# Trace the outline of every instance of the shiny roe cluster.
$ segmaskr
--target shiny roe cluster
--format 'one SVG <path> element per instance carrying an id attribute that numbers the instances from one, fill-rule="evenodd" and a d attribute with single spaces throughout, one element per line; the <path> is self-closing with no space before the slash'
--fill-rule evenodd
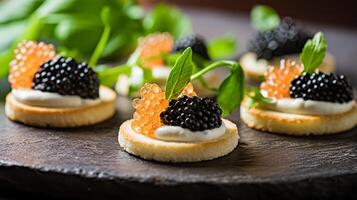
<path id="1" fill-rule="evenodd" d="M 9 80 L 11 87 L 15 89 L 20 88 L 31 88 L 32 86 L 33 78 L 35 74 L 39 69 L 42 64 L 54 58 L 56 54 L 55 49 L 53 45 L 41 42 L 37 43 L 32 41 L 25 41 L 18 44 L 17 48 L 15 49 L 15 53 L 14 58 L 10 64 L 10 71 Z"/>
<path id="2" fill-rule="evenodd" d="M 163 123 L 160 118 L 160 114 L 168 107 L 169 101 L 165 97 L 165 92 L 156 84 L 152 84 L 146 83 L 140 90 L 140 97 L 133 100 L 132 104 L 135 110 L 131 124 L 131 126 L 136 132 L 152 137 L 154 136 L 155 130 L 163 125 Z M 190 82 L 184 89 L 181 94 L 181 96 L 185 95 L 186 96 L 196 96 L 196 93 L 194 92 L 192 84 Z"/>
<path id="3" fill-rule="evenodd" d="M 293 61 L 287 60 L 281 60 L 280 67 L 270 66 L 264 75 L 265 81 L 260 85 L 260 89 L 265 91 L 269 97 L 280 98 L 290 98 L 290 89 L 292 80 L 294 80 L 297 76 L 301 74 L 303 70 L 302 66 Z"/>
<path id="4" fill-rule="evenodd" d="M 140 53 L 140 58 L 142 66 L 149 68 L 158 67 L 164 65 L 164 61 L 162 57 L 163 54 L 168 53 L 172 50 L 174 44 L 174 40 L 170 34 L 168 33 L 155 33 L 147 36 L 143 38 L 139 39 L 138 49 Z"/>

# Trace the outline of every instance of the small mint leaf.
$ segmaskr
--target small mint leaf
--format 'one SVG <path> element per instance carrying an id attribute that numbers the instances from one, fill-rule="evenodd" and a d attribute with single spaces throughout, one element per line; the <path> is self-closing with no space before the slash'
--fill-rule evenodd
<path id="1" fill-rule="evenodd" d="M 237 47 L 237 43 L 235 38 L 231 36 L 226 35 L 212 40 L 211 40 L 208 45 L 208 51 L 211 58 L 216 59 L 220 59 L 229 57 L 236 53 Z"/>
<path id="2" fill-rule="evenodd" d="M 221 108 L 223 112 L 222 115 L 225 116 L 233 112 L 240 104 L 244 96 L 244 74 L 242 69 L 238 63 L 231 70 L 231 72 L 229 76 L 223 81 L 219 88 L 217 99 L 217 101 Z"/>
<path id="3" fill-rule="evenodd" d="M 258 5 L 254 7 L 251 12 L 251 23 L 253 27 L 259 31 L 267 31 L 271 30 L 275 28 L 279 25 L 280 21 L 280 17 L 279 16 L 274 9 L 268 6 L 262 5 Z"/>
<path id="4" fill-rule="evenodd" d="M 169 100 L 176 98 L 181 94 L 181 92 L 186 86 L 190 81 L 190 79 L 193 69 L 192 54 L 192 50 L 191 48 L 187 48 L 178 58 L 175 63 L 174 67 L 171 70 L 168 78 L 166 84 L 166 88 L 165 92 L 166 96 L 166 99 Z"/>
<path id="5" fill-rule="evenodd" d="M 320 66 L 323 61 L 325 57 L 327 48 L 327 44 L 324 38 L 324 37 L 323 33 L 319 32 L 318 33 L 317 32 L 311 41 L 311 39 L 307 41 L 301 54 L 300 53 L 300 58 L 304 66 L 304 71 L 308 73 L 312 73 Z"/>

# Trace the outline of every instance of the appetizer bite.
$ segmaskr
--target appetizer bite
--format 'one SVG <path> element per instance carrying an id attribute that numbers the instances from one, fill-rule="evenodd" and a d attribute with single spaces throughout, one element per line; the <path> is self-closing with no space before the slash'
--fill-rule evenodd
<path id="1" fill-rule="evenodd" d="M 180 53 L 184 50 L 189 47 L 192 49 L 193 55 L 194 71 L 198 71 L 213 62 L 212 57 L 209 52 L 207 43 L 204 38 L 196 34 L 190 34 L 176 40 L 168 33 L 153 33 L 139 39 L 137 48 L 122 68 L 130 66 L 129 72 L 119 74 L 115 87 L 118 94 L 125 96 L 138 96 L 139 89 L 147 82 L 151 82 L 156 83 L 163 88 L 170 71 L 170 66 L 172 66 Z M 199 80 L 193 82 L 196 90 L 199 94 L 212 96 L 217 93 L 214 91 L 227 73 L 220 72 L 210 73 L 207 74 Z M 216 45 L 222 45 L 222 43 L 216 40 Z M 224 55 L 219 55 L 218 57 L 224 57 Z M 213 58 L 218 58 L 214 54 Z M 233 49 L 227 53 L 234 51 Z"/>
<path id="2" fill-rule="evenodd" d="M 246 74 L 247 79 L 254 81 L 258 81 L 262 77 L 263 77 L 269 66 L 275 66 L 279 65 L 280 60 L 283 59 L 295 61 L 298 64 L 300 64 L 299 56 L 305 44 L 313 35 L 307 32 L 303 29 L 295 24 L 291 17 L 285 17 L 280 21 L 279 17 L 272 8 L 265 6 L 256 6 L 252 11 L 251 16 L 253 25 L 258 31 L 255 37 L 249 43 L 247 52 L 240 57 L 240 62 Z M 319 70 L 326 73 L 335 71 L 335 62 L 333 57 L 331 54 L 327 54 L 325 58 L 319 67 Z"/>
<path id="3" fill-rule="evenodd" d="M 100 85 L 97 74 L 85 63 L 79 63 L 70 57 L 57 56 L 53 45 L 41 42 L 25 41 L 20 43 L 15 51 L 14 59 L 10 65 L 10 70 L 9 81 L 11 85 L 12 91 L 7 95 L 5 107 L 6 115 L 12 120 L 24 123 L 28 125 L 44 127 L 75 127 L 95 124 L 103 121 L 111 117 L 115 111 L 115 105 L 116 93 L 109 88 Z"/>
<path id="4" fill-rule="evenodd" d="M 129 153 L 145 159 L 166 162 L 196 162 L 205 160 L 209 160 L 223 156 L 234 150 L 238 144 L 239 137 L 237 127 L 234 123 L 222 118 L 222 114 L 226 115 L 235 110 L 239 105 L 242 99 L 244 78 L 243 72 L 238 63 L 229 61 L 223 61 L 217 62 L 200 71 L 193 74 L 192 50 L 188 47 L 178 58 L 167 79 L 165 92 L 159 85 L 146 83 L 140 90 L 140 98 L 134 99 L 133 104 L 135 111 L 133 118 L 123 123 L 120 127 L 118 138 L 120 146 Z M 200 77 L 204 74 L 211 70 L 221 66 L 225 66 L 231 69 L 231 73 L 225 80 L 220 87 L 220 91 L 217 98 L 218 104 L 213 100 L 206 97 L 198 97 L 190 82 Z"/>
<path id="5" fill-rule="evenodd" d="M 301 55 L 302 64 L 289 60 L 282 60 L 279 67 L 270 67 L 265 73 L 265 81 L 260 85 L 260 89 L 254 89 L 248 92 L 240 110 L 241 118 L 249 127 L 260 130 L 283 134 L 300 136 L 305 135 L 319 135 L 332 134 L 346 131 L 355 127 L 357 123 L 357 111 L 356 104 L 353 93 L 353 88 L 345 76 L 332 73 L 325 73 L 315 69 L 321 64 L 324 58 L 327 46 L 322 33 L 317 33 L 312 40 L 307 42 Z"/>

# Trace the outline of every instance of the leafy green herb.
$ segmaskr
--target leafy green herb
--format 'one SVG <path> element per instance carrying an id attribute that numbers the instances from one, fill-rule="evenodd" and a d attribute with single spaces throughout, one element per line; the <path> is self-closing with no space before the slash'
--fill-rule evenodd
<path id="1" fill-rule="evenodd" d="M 237 65 L 234 65 L 231 70 L 231 74 L 222 82 L 219 88 L 217 99 L 217 101 L 221 108 L 223 112 L 222 115 L 225 116 L 233 112 L 240 104 L 244 96 L 244 73 L 242 69 L 237 62 Z"/>
<path id="2" fill-rule="evenodd" d="M 110 36 L 111 28 L 109 19 L 110 15 L 110 8 L 108 7 L 104 7 L 101 12 L 101 19 L 103 23 L 104 27 L 104 29 L 101 37 L 89 61 L 89 66 L 93 67 L 94 66 L 96 65 L 106 45 L 108 41 Z"/>
<path id="3" fill-rule="evenodd" d="M 217 68 L 222 67 L 228 67 L 231 71 L 230 75 L 223 81 L 219 88 L 218 93 L 217 101 L 223 111 L 223 115 L 225 116 L 229 114 L 235 110 L 240 104 L 243 98 L 244 94 L 244 74 L 242 69 L 238 62 L 231 61 L 218 61 L 213 63 L 201 70 L 191 76 L 191 80 L 195 80 L 200 78 L 206 73 Z"/>
<path id="4" fill-rule="evenodd" d="M 303 50 L 300 56 L 300 58 L 304 66 L 304 71 L 308 73 L 313 73 L 316 69 L 316 68 L 320 66 L 324 59 L 326 52 L 327 48 L 327 44 L 324 38 L 323 33 L 319 32 L 317 33 L 316 33 L 312 40 L 308 40 L 305 45 Z"/>
<path id="5" fill-rule="evenodd" d="M 226 58 L 231 56 L 235 53 L 237 48 L 237 44 L 235 38 L 227 35 L 222 37 L 216 38 L 212 40 L 208 43 L 208 51 L 211 58 L 215 59 L 219 59 Z"/>
<path id="6" fill-rule="evenodd" d="M 168 32 L 172 34 L 175 38 L 179 38 L 191 32 L 192 28 L 191 27 L 191 23 L 188 17 L 183 14 L 180 10 L 174 7 L 169 6 L 166 4 L 158 4 L 145 18 L 143 22 L 144 29 L 147 33 L 158 32 Z"/>
<path id="7" fill-rule="evenodd" d="M 174 66 L 171 70 L 168 78 L 166 84 L 166 89 L 165 91 L 166 95 L 166 99 L 169 100 L 176 98 L 190 81 L 190 79 L 192 72 L 193 68 L 192 59 L 192 52 L 191 48 L 187 48 L 177 60 Z"/>
<path id="8" fill-rule="evenodd" d="M 220 67 L 227 67 L 231 69 L 237 65 L 237 62 L 232 61 L 228 61 L 224 60 L 222 61 L 218 61 L 214 62 L 207 66 L 203 69 L 197 72 L 191 76 L 191 80 L 195 80 L 199 78 L 203 75 L 207 73 L 208 72 Z"/>
<path id="9" fill-rule="evenodd" d="M 117 59 L 129 55 L 136 46 L 138 38 L 149 33 L 163 31 L 171 33 L 176 37 L 180 37 L 191 31 L 191 25 L 189 19 L 178 9 L 165 4 L 154 7 L 152 11 L 145 17 L 142 9 L 136 0 L 109 0 L 105 1 L 91 0 L 71 0 L 65 1 L 43 0 L 13 0 L 9 1 L 0 1 L 0 47 L 0 78 L 8 75 L 8 66 L 13 56 L 13 51 L 16 47 L 17 43 L 23 40 L 41 40 L 50 42 L 56 45 L 57 49 L 64 50 L 58 53 L 64 55 L 75 55 L 77 58 L 88 59 L 93 55 L 90 61 L 90 67 L 100 59 Z M 108 13 L 104 14 L 106 23 L 103 24 L 103 15 L 96 14 L 101 12 L 105 7 L 108 7 L 113 11 Z M 108 24 L 110 20 L 110 35 Z"/>
<path id="10" fill-rule="evenodd" d="M 200 55 L 193 53 L 192 58 L 195 65 L 197 69 L 202 69 L 206 66 L 208 66 L 211 62 L 212 61 L 208 60 Z"/>
<path id="11" fill-rule="evenodd" d="M 247 94 L 248 98 L 248 106 L 249 108 L 271 104 L 273 103 L 273 100 L 267 97 L 263 96 L 260 90 L 256 88 L 254 88 L 249 90 L 248 90 Z"/>
<path id="12" fill-rule="evenodd" d="M 267 31 L 271 30 L 275 28 L 279 25 L 280 21 L 279 15 L 274 10 L 274 9 L 268 6 L 262 5 L 258 5 L 254 7 L 251 12 L 251 23 L 253 27 L 259 31 Z"/>

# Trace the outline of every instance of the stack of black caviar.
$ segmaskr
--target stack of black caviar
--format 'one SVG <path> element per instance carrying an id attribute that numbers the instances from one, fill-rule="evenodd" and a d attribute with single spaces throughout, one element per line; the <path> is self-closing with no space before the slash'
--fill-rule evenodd
<path id="1" fill-rule="evenodd" d="M 307 40 L 312 38 L 312 35 L 305 32 L 295 24 L 291 18 L 285 17 L 279 25 L 278 27 L 270 31 L 258 32 L 258 34 L 249 44 L 249 51 L 256 53 L 258 58 L 261 58 L 269 60 L 275 57 L 277 57 L 292 54 L 301 53 L 302 50 Z"/>
<path id="2" fill-rule="evenodd" d="M 200 131 L 217 128 L 221 126 L 222 122 L 221 115 L 222 111 L 218 105 L 215 101 L 206 97 L 202 98 L 196 97 L 191 97 L 183 96 L 176 100 L 171 100 L 167 109 L 160 114 L 161 119 L 164 124 L 174 126 L 180 126 L 184 128 L 190 129 L 192 131 Z"/>
<path id="3" fill-rule="evenodd" d="M 84 63 L 79 64 L 72 58 L 67 58 L 59 56 L 54 59 L 42 64 L 39 70 L 35 75 L 33 81 L 33 89 L 42 91 L 47 92 L 52 92 L 57 93 L 63 95 L 77 95 L 83 98 L 94 99 L 99 97 L 99 80 L 96 73 L 91 69 Z"/>

